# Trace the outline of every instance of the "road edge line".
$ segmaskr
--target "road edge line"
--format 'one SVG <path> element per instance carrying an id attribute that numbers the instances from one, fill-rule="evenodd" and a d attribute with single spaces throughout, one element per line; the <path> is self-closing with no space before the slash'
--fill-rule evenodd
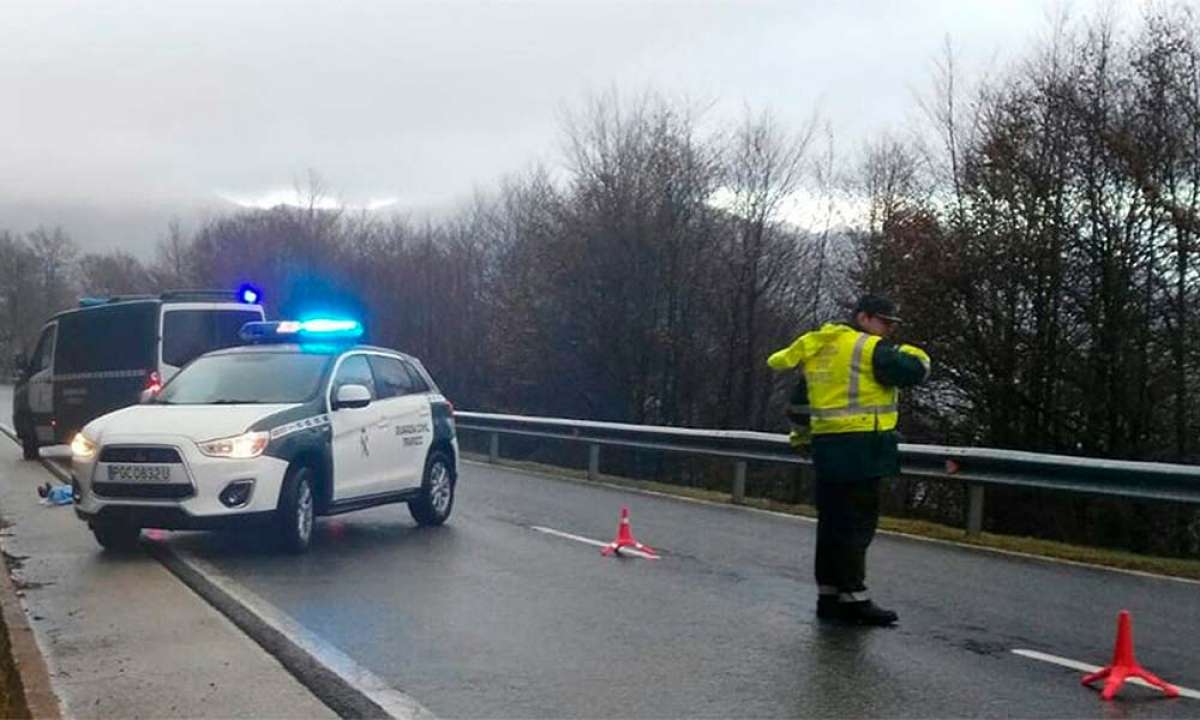
<path id="1" fill-rule="evenodd" d="M 818 518 L 725 502 L 721 502 L 599 481 L 593 481 L 570 476 L 532 470 L 498 463 L 464 458 L 461 462 L 484 468 L 498 468 L 523 475 L 592 486 L 600 486 L 612 489 L 738 511 L 742 511 L 815 524 Z M 939 538 L 935 538 L 892 530 L 877 528 L 877 534 L 889 536 L 1024 559 L 1072 566 L 1158 580 L 1163 580 L 1192 585 L 1200 585 L 1200 580 L 1189 578 L 1091 563 L 1086 562 Z"/>
<path id="2" fill-rule="evenodd" d="M 1099 671 L 1102 667 L 1043 652 L 1020 648 L 1015 648 L 1010 650 L 1013 654 L 1030 659 L 1036 660 L 1086 673 L 1093 673 Z M 1179 690 L 1180 696 L 1191 699 L 1200 700 L 1200 691 L 1170 683 Z M 1129 678 L 1127 682 L 1151 689 L 1158 689 L 1149 683 L 1139 678 Z"/>
<path id="3" fill-rule="evenodd" d="M 614 543 L 601 541 L 543 526 L 529 525 L 529 529 L 545 534 L 601 548 L 608 547 Z M 622 549 L 615 549 L 614 552 L 619 555 L 625 554 L 650 560 L 660 560 L 660 556 L 652 555 L 636 549 L 627 547 Z"/>
<path id="4" fill-rule="evenodd" d="M 28 622 L 28 613 L 18 594 L 11 575 L 11 570 L 5 561 L 5 570 L 0 585 L 0 611 L 2 615 L 13 661 L 19 678 L 26 708 L 32 718 L 46 718 L 57 720 L 65 716 L 63 701 L 55 689 L 50 673 L 48 660 L 35 632 Z M 19 445 L 14 429 L 0 423 L 0 433 Z M 8 544 L 0 539 L 0 546 Z"/>
<path id="5" fill-rule="evenodd" d="M 225 616 L 276 660 L 304 686 L 341 717 L 377 718 L 382 717 L 404 720 L 433 720 L 434 715 L 413 698 L 389 685 L 269 603 L 199 559 L 186 557 L 162 541 L 145 542 L 153 556 L 186 585 Z"/>
<path id="6" fill-rule="evenodd" d="M 55 465 L 49 458 L 39 457 L 38 462 L 54 476 L 54 478 L 67 485 L 71 484 L 71 478 L 69 473 Z M 4 424 L 0 424 L 0 433 L 6 436 L 20 447 L 21 444 L 15 430 L 10 426 Z"/>

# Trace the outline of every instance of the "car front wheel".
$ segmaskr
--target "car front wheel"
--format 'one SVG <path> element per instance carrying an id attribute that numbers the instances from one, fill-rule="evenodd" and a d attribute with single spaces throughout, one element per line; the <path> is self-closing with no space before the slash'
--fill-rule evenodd
<path id="1" fill-rule="evenodd" d="M 408 502 L 410 513 L 420 526 L 435 526 L 443 524 L 449 516 L 453 507 L 455 486 L 454 470 L 449 458 L 443 451 L 434 451 L 427 459 L 420 496 Z"/>
<path id="2" fill-rule="evenodd" d="M 304 465 L 289 469 L 283 485 L 276 513 L 276 520 L 284 548 L 289 552 L 300 554 L 306 551 L 311 543 L 314 519 L 313 471 Z"/>

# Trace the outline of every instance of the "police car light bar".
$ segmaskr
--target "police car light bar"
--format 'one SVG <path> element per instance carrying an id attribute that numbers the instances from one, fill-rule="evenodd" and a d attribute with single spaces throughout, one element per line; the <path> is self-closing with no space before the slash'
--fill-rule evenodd
<path id="1" fill-rule="evenodd" d="M 302 321 L 280 321 L 250 322 L 242 326 L 239 335 L 246 342 L 271 343 L 269 342 L 288 343 L 314 341 L 351 340 L 361 337 L 363 333 L 363 326 L 356 320 L 319 318 Z"/>

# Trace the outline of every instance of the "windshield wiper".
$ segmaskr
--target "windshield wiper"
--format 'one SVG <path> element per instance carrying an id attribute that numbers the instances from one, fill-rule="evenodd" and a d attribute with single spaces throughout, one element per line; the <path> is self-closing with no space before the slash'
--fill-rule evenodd
<path id="1" fill-rule="evenodd" d="M 224 398 L 210 401 L 203 404 L 221 405 L 234 404 L 260 404 L 260 401 L 256 400 L 238 399 L 229 399 Z"/>

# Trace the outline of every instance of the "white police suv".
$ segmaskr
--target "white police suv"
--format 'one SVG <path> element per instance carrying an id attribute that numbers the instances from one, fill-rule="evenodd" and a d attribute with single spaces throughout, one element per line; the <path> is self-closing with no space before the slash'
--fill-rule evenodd
<path id="1" fill-rule="evenodd" d="M 182 369 L 152 400 L 104 415 L 87 424 L 71 442 L 76 515 L 88 523 L 101 546 L 115 548 L 134 546 L 142 528 L 207 529 L 242 527 L 257 523 L 273 525 L 286 549 L 302 553 L 310 543 L 315 516 L 336 514 L 391 503 L 407 503 L 413 517 L 420 525 L 439 525 L 447 520 L 453 505 L 458 458 L 452 408 L 418 360 L 400 352 L 353 343 L 363 332 L 356 320 L 311 320 L 303 322 L 251 322 L 240 333 L 249 344 L 205 354 Z"/>

